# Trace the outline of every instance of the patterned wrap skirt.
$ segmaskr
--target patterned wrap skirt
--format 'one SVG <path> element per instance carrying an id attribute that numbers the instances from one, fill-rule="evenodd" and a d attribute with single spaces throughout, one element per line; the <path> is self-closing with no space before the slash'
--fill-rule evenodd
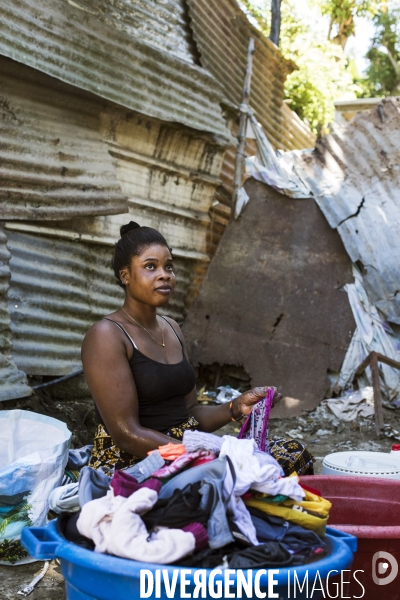
<path id="1" fill-rule="evenodd" d="M 106 474 L 111 475 L 117 470 L 128 468 L 138 463 L 141 459 L 118 448 L 111 437 L 107 432 L 103 424 L 98 424 L 94 439 L 92 452 L 89 465 L 96 469 L 102 468 Z M 286 476 L 295 472 L 299 475 L 313 475 L 313 464 L 315 460 L 304 445 L 297 441 L 289 438 L 277 438 L 270 440 L 270 453 L 275 458 L 282 468 Z M 198 429 L 199 423 L 192 415 L 187 421 L 176 427 L 173 427 L 163 433 L 177 440 L 182 441 L 184 431 L 189 429 L 194 430 Z"/>

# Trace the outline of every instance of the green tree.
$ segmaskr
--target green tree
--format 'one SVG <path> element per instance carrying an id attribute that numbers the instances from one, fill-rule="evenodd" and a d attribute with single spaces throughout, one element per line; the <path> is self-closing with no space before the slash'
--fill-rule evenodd
<path id="1" fill-rule="evenodd" d="M 328 34 L 328 39 L 338 44 L 344 49 L 349 37 L 355 33 L 355 17 L 374 17 L 379 11 L 383 3 L 382 0 L 314 0 L 313 4 L 317 6 L 320 10 L 322 15 L 327 15 L 330 20 Z"/>
<path id="2" fill-rule="evenodd" d="M 365 56 L 369 61 L 369 65 L 366 71 L 365 78 L 358 81 L 361 89 L 359 96 L 363 97 L 396 95 L 400 95 L 400 8 L 394 8 L 387 11 L 382 11 L 374 17 L 375 27 L 375 32 L 370 48 Z"/>
<path id="3" fill-rule="evenodd" d="M 294 61 L 297 66 L 296 70 L 287 77 L 285 84 L 285 96 L 290 102 L 290 107 L 306 122 L 315 133 L 319 133 L 325 127 L 334 120 L 334 101 L 346 91 L 351 90 L 353 85 L 353 78 L 347 67 L 347 61 L 341 46 L 327 39 L 323 33 L 316 35 L 307 22 L 302 18 L 296 0 L 282 0 L 281 11 L 281 25 L 280 48 L 285 57 Z M 270 4 L 267 0 L 262 8 L 254 5 L 252 0 L 243 0 L 244 9 L 247 13 L 257 24 L 259 29 L 268 37 L 270 29 Z"/>

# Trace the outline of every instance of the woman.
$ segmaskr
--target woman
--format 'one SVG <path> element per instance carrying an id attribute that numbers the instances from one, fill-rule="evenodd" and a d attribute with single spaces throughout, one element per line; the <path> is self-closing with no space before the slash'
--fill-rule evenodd
<path id="1" fill-rule="evenodd" d="M 129 467 L 145 457 L 149 451 L 175 440 L 181 440 L 185 429 L 198 429 L 208 432 L 214 431 L 233 420 L 237 421 L 251 412 L 253 405 L 266 396 L 266 388 L 259 387 L 246 392 L 231 402 L 216 407 L 200 406 L 197 402 L 195 373 L 188 360 L 180 327 L 174 320 L 157 315 L 156 311 L 168 303 L 176 283 L 171 252 L 165 239 L 157 230 L 131 222 L 121 227 L 121 237 L 116 246 L 112 265 L 116 279 L 125 290 L 125 301 L 121 308 L 93 325 L 86 334 L 82 348 L 82 359 L 85 377 L 95 402 L 98 423 L 90 465 L 96 468 L 103 467 L 109 471 Z M 311 460 L 306 456 L 303 462 Z"/>

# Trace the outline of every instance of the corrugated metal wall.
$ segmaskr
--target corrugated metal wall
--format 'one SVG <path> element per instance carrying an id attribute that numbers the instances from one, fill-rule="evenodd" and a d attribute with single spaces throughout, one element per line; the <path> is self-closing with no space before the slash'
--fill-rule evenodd
<path id="1" fill-rule="evenodd" d="M 316 140 L 316 136 L 310 129 L 298 116 L 295 112 L 291 110 L 289 106 L 284 102 L 282 105 L 282 112 L 285 123 L 285 134 L 284 147 L 281 149 L 288 150 L 297 150 L 313 148 L 315 147 Z"/>
<path id="2" fill-rule="evenodd" d="M 177 122 L 204 132 L 211 132 L 227 142 L 231 139 L 220 108 L 221 89 L 212 76 L 204 69 L 150 44 L 143 29 L 144 39 L 117 29 L 96 16 L 77 7 L 76 3 L 57 0 L 7 0 L 0 5 L 0 53 L 54 77 L 143 114 L 152 116 L 167 122 Z M 152 4 L 148 2 L 147 7 L 150 14 Z"/>
<path id="3" fill-rule="evenodd" d="M 0 55 L 0 69 L 2 85 L 0 151 L 7 170 L 0 185 L 0 196 L 9 239 L 11 283 L 6 299 L 12 320 L 13 356 L 18 367 L 31 375 L 63 375 L 80 368 L 80 346 L 84 333 L 92 323 L 121 305 L 122 291 L 115 285 L 109 263 L 120 225 L 132 219 L 160 230 L 173 248 L 179 284 L 167 313 L 180 322 L 195 296 L 230 215 L 229 194 L 232 148 L 222 169 L 223 154 L 233 139 L 219 103 L 226 103 L 234 113 L 239 105 L 249 35 L 255 35 L 257 42 L 254 78 L 254 108 L 275 145 L 284 148 L 285 128 L 281 109 L 284 78 L 291 65 L 283 59 L 278 50 L 252 27 L 234 0 L 153 0 L 118 0 L 41 0 L 6 0 L 0 7 Z M 188 26 L 188 5 L 193 36 Z"/>
<path id="4" fill-rule="evenodd" d="M 8 247 L 12 257 L 10 261 L 11 279 L 7 302 L 12 321 L 13 345 L 13 358 L 20 369 L 30 375 L 58 375 L 67 374 L 81 368 L 80 350 L 83 337 L 89 327 L 108 313 L 120 308 L 124 295 L 123 291 L 115 282 L 110 263 L 113 251 L 110 245 L 67 240 L 50 235 L 34 235 L 11 230 L 11 223 L 7 230 Z M 182 312 L 190 281 L 190 261 L 178 258 L 175 262 L 178 281 L 177 289 L 170 305 L 163 313 L 178 319 Z"/>
<path id="5" fill-rule="evenodd" d="M 0 214 L 3 219 L 59 219 L 74 215 L 94 215 L 127 212 L 127 201 L 117 181 L 113 161 L 102 140 L 99 129 L 99 113 L 102 105 L 83 95 L 69 86 L 63 85 L 56 91 L 50 78 L 0 56 L 0 86 L 1 90 L 0 107 Z"/>
<path id="6" fill-rule="evenodd" d="M 197 285 L 199 273 L 204 272 L 210 256 L 208 241 L 211 222 L 209 212 L 213 202 L 216 190 L 221 184 L 219 174 L 224 149 L 212 143 L 209 138 L 179 127 L 174 128 L 155 120 L 121 110 L 111 108 L 101 115 L 102 132 L 109 146 L 109 151 L 115 159 L 117 177 L 128 200 L 129 214 L 89 219 L 75 219 L 59 223 L 60 227 L 102 238 L 118 239 L 120 226 L 131 219 L 160 230 L 173 248 L 175 256 L 191 260 L 193 280 L 192 286 Z"/>
<path id="7" fill-rule="evenodd" d="M 7 293 L 9 289 L 10 271 L 9 265 L 10 253 L 6 246 L 7 237 L 1 227 L 0 230 L 0 401 L 4 401 L 15 398 L 28 396 L 33 392 L 27 384 L 26 376 L 23 372 L 19 371 L 11 355 L 12 351 L 11 335 L 11 322 L 9 313 L 7 309 L 6 300 Z"/>
<path id="8" fill-rule="evenodd" d="M 315 147 L 315 137 L 310 130 L 284 102 L 284 83 L 287 75 L 295 67 L 294 63 L 285 59 L 278 48 L 249 22 L 236 0 L 187 0 L 194 35 L 200 55 L 201 64 L 208 69 L 223 86 L 225 98 L 232 115 L 237 114 L 241 99 L 249 38 L 255 38 L 255 48 L 251 87 L 250 104 L 270 141 L 276 149 L 290 150 Z M 212 224 L 209 236 L 209 250 L 213 254 L 221 238 L 230 215 L 232 190 L 235 162 L 236 150 L 233 145 L 225 153 L 220 175 L 223 187 L 219 190 L 210 213 Z M 253 140 L 246 140 L 246 154 L 255 155 L 255 145 Z M 231 121 L 231 131 L 235 138 L 237 134 L 237 119 Z"/>
<path id="9" fill-rule="evenodd" d="M 255 38 L 255 51 L 253 59 L 253 70 L 250 103 L 272 144 L 277 148 L 285 148 L 285 122 L 281 110 L 283 99 L 283 86 L 287 74 L 293 70 L 293 63 L 284 59 L 279 49 L 256 29 L 249 21 L 235 0 L 187 0 L 195 39 L 200 53 L 201 64 L 213 74 L 217 81 L 222 84 L 225 96 L 229 102 L 238 107 L 241 101 L 249 38 Z"/>
<path id="10" fill-rule="evenodd" d="M 166 313 L 180 322 L 199 287 L 209 261 L 207 240 L 210 224 L 209 210 L 220 182 L 219 175 L 224 148 L 211 136 L 177 124 L 170 124 L 122 109 L 2 56 L 0 65 L 7 96 L 2 113 L 15 115 L 27 136 L 14 135 L 4 128 L 3 137 L 7 145 L 4 152 L 11 165 L 5 181 L 15 192 L 5 214 L 9 236 L 8 248 L 11 253 L 11 284 L 7 297 L 8 309 L 12 320 L 13 356 L 17 365 L 29 375 L 63 375 L 80 368 L 80 348 L 83 336 L 92 323 L 120 306 L 124 294 L 113 281 L 110 263 L 113 245 L 119 236 L 119 226 L 131 219 L 160 229 L 173 247 L 178 286 Z M 97 182 L 99 178 L 113 180 L 118 193 L 114 198 L 123 199 L 123 206 L 118 209 L 111 202 L 108 213 L 129 209 L 129 214 L 94 216 L 89 214 L 92 208 L 86 196 L 76 202 L 83 171 Z M 56 167 L 61 153 L 66 171 L 57 177 Z M 54 189 L 54 183 L 58 184 L 57 193 L 46 204 L 46 192 Z M 29 204 L 29 197 L 37 190 L 37 204 Z M 15 387 L 12 397 L 24 395 Z M 75 171 L 69 168 L 75 156 Z"/>
<path id="11" fill-rule="evenodd" d="M 189 25 L 185 0 L 74 0 L 73 5 L 78 8 L 95 16 L 118 30 L 126 32 L 132 38 L 138 37 L 159 48 L 183 59 L 191 63 L 195 62 L 197 52 Z"/>
<path id="12" fill-rule="evenodd" d="M 10 264 L 12 277 L 8 298 L 8 306 L 12 320 L 13 356 L 18 366 L 30 375 L 63 375 L 80 368 L 80 348 L 83 336 L 92 323 L 121 306 L 123 293 L 114 282 L 110 264 L 113 245 L 119 236 L 119 226 L 131 219 L 157 228 L 164 234 L 173 248 L 178 284 L 173 298 L 165 313 L 179 321 L 183 319 L 187 308 L 198 290 L 209 260 L 207 238 L 210 226 L 209 210 L 220 181 L 218 176 L 224 148 L 212 143 L 210 137 L 179 126 L 174 126 L 103 103 L 99 114 L 92 115 L 99 127 L 99 135 L 113 165 L 115 176 L 129 205 L 129 214 L 77 217 L 62 220 L 29 222 L 7 221 L 8 247 L 12 256 Z M 38 117 L 46 113 L 46 103 L 37 106 Z M 27 83 L 21 94 L 30 97 L 31 84 Z M 76 125 L 71 123 L 69 135 L 73 140 Z M 63 94 L 63 105 L 69 107 L 69 95 Z M 44 87 L 44 99 L 49 97 Z"/>

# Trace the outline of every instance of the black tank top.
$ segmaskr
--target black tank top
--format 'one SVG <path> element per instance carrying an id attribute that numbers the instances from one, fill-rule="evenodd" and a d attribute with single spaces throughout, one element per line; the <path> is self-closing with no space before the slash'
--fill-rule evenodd
<path id="1" fill-rule="evenodd" d="M 182 343 L 172 326 L 166 318 L 162 317 L 172 329 L 181 346 L 183 357 L 179 363 L 167 364 L 161 363 L 150 358 L 140 352 L 132 338 L 120 324 L 110 319 L 104 319 L 115 323 L 132 343 L 134 351 L 129 363 L 138 394 L 139 420 L 141 426 L 163 432 L 171 427 L 175 427 L 185 422 L 189 417 L 184 398 L 195 387 L 196 379 L 194 370 L 184 355 Z M 100 423 L 104 424 L 96 406 L 96 412 Z"/>

